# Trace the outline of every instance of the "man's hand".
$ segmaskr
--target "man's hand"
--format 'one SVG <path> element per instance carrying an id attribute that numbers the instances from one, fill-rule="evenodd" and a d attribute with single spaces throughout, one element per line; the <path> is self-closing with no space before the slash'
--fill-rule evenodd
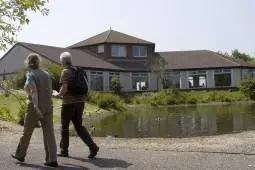
<path id="1" fill-rule="evenodd" d="M 60 94 L 56 91 L 54 89 L 52 95 L 53 96 L 56 98 L 61 98 Z"/>

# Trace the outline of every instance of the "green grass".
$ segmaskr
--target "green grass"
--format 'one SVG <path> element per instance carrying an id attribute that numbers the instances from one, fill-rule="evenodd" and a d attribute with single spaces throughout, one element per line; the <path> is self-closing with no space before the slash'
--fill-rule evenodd
<path id="1" fill-rule="evenodd" d="M 19 122 L 20 116 L 19 116 L 21 109 L 22 111 L 21 105 L 18 99 L 12 95 L 11 94 L 7 95 L 3 94 L 5 93 L 0 93 L 0 109 L 1 107 L 0 118 L 6 120 L 7 120 L 6 117 L 10 117 L 8 118 L 10 121 Z M 61 105 L 62 101 L 59 99 L 53 99 L 53 106 L 54 116 L 53 114 L 54 122 L 60 123 L 61 109 Z M 84 112 L 86 115 L 90 115 L 95 113 L 100 110 L 100 111 L 105 112 L 110 112 L 108 111 L 107 111 L 98 107 L 98 106 L 94 104 L 86 103 L 85 106 Z M 14 94 L 23 99 L 23 103 L 24 102 L 26 101 L 24 99 L 26 98 L 25 93 L 24 91 L 14 91 Z M 6 115 L 9 114 L 10 116 Z"/>

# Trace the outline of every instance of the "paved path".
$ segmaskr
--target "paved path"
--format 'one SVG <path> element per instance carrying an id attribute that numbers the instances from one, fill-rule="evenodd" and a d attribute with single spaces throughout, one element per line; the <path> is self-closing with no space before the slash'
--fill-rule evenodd
<path id="1" fill-rule="evenodd" d="M 249 169 L 255 169 L 255 149 L 252 144 L 244 143 L 254 138 L 255 136 L 255 132 L 251 132 L 247 133 L 244 133 L 232 135 L 232 136 L 207 137 L 203 139 L 199 138 L 183 139 L 133 139 L 129 140 L 125 139 L 103 138 L 95 138 L 96 142 L 102 147 L 97 158 L 92 160 L 87 159 L 88 150 L 84 145 L 79 138 L 73 137 L 70 140 L 71 144 L 70 151 L 71 158 L 59 158 L 60 167 L 55 169 L 67 169 L 74 170 L 85 169 L 83 170 L 92 169 L 143 169 L 147 170 L 152 169 L 173 169 L 188 170 L 192 169 L 196 170 L 203 169 L 229 169 L 233 170 L 238 169 L 242 170 Z M 40 129 L 36 129 L 31 141 L 25 163 L 19 164 L 9 156 L 16 148 L 22 129 L 21 127 L 12 125 L 11 127 L 5 123 L 5 125 L 0 126 L 0 149 L 1 153 L 0 158 L 0 169 L 10 170 L 23 169 L 54 169 L 43 166 L 44 156 L 41 131 Z M 235 139 L 237 142 L 227 145 L 215 145 L 221 138 L 221 143 L 225 143 L 223 137 Z M 243 141 L 238 141 L 240 134 Z M 199 146 L 195 141 L 198 141 L 199 145 L 203 145 L 203 147 Z M 192 152 L 197 149 L 201 152 Z M 4 122 L 0 121 L 0 125 Z M 57 137 L 57 141 L 59 141 L 59 137 Z M 243 139 L 244 136 L 248 138 Z"/>

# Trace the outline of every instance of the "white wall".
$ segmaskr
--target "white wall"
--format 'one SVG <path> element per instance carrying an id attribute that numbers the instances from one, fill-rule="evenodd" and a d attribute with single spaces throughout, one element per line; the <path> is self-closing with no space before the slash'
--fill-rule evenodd
<path id="1" fill-rule="evenodd" d="M 159 87 L 157 83 L 159 82 L 157 81 L 158 77 L 157 74 L 152 72 L 153 73 L 149 73 L 149 90 L 152 91 L 158 90 L 158 86 Z"/>
<path id="2" fill-rule="evenodd" d="M 231 83 L 232 87 L 240 87 L 241 77 L 241 69 L 237 68 L 233 69 L 232 70 L 232 77 L 231 75 L 232 82 Z"/>
<path id="3" fill-rule="evenodd" d="M 214 88 L 215 86 L 214 74 L 214 70 L 207 70 L 207 88 Z"/>
<path id="4" fill-rule="evenodd" d="M 120 82 L 123 87 L 123 91 L 130 91 L 134 90 L 132 88 L 132 84 L 131 73 L 129 72 L 121 72 L 120 75 Z"/>
<path id="5" fill-rule="evenodd" d="M 104 88 L 103 86 L 104 91 L 109 91 L 110 90 L 109 83 L 109 72 L 103 72 L 104 78 Z"/>
<path id="6" fill-rule="evenodd" d="M 188 75 L 187 71 L 181 71 L 180 74 L 180 82 L 181 86 L 180 84 L 181 88 L 180 86 L 181 89 L 185 89 L 189 88 L 188 79 Z"/>

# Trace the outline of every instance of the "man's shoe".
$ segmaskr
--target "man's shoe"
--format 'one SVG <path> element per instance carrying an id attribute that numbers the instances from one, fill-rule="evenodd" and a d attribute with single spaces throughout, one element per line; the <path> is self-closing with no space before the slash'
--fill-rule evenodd
<path id="1" fill-rule="evenodd" d="M 19 161 L 20 162 L 24 162 L 26 160 L 24 158 L 18 157 L 14 154 L 11 154 L 11 157 Z"/>
<path id="2" fill-rule="evenodd" d="M 57 161 L 53 161 L 55 162 L 45 162 L 44 164 L 45 166 L 54 167 L 58 167 L 58 165 Z"/>
<path id="3" fill-rule="evenodd" d="M 98 151 L 99 151 L 99 147 L 95 145 L 94 147 L 90 148 L 90 155 L 87 157 L 90 158 L 90 159 L 95 157 L 96 156 Z"/>
<path id="4" fill-rule="evenodd" d="M 62 157 L 69 157 L 69 154 L 67 153 L 61 152 L 57 154 L 57 156 Z"/>

